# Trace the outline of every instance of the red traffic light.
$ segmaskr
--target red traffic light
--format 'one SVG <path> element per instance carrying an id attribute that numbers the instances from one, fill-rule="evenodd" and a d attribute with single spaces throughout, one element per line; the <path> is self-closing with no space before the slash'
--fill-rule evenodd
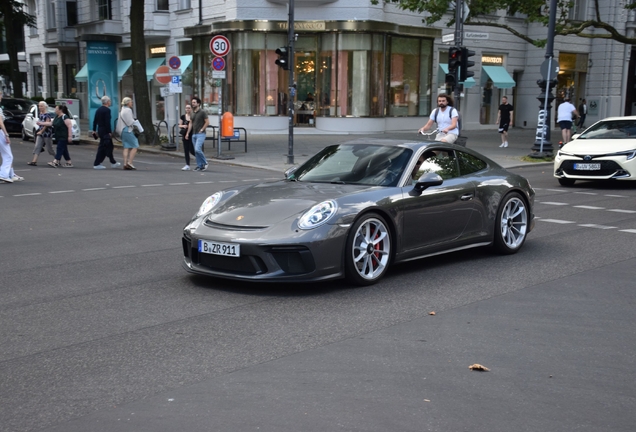
<path id="1" fill-rule="evenodd" d="M 450 47 L 448 57 L 449 57 L 448 64 L 449 74 L 455 74 L 460 66 L 461 62 L 461 49 L 457 47 Z"/>

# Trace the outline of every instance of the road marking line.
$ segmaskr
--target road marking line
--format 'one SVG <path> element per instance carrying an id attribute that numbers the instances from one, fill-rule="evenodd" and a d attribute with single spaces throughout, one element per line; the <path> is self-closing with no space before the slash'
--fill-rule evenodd
<path id="1" fill-rule="evenodd" d="M 598 195 L 598 193 L 588 192 L 573 192 L 576 194 L 593 195 Z"/>
<path id="2" fill-rule="evenodd" d="M 244 179 L 241 181 L 246 182 L 255 182 L 261 180 L 259 179 Z"/>
<path id="3" fill-rule="evenodd" d="M 112 187 L 113 189 L 128 188 L 134 188 L 137 186 L 133 185 L 129 185 L 125 186 L 116 186 Z"/>
<path id="4" fill-rule="evenodd" d="M 627 229 L 623 230 L 619 230 L 619 231 L 624 232 L 636 234 L 636 229 Z"/>
<path id="5" fill-rule="evenodd" d="M 566 190 L 558 189 L 546 189 L 544 190 L 555 192 L 567 192 Z"/>
<path id="6" fill-rule="evenodd" d="M 66 190 L 62 191 L 51 191 L 47 193 L 53 194 L 66 193 L 71 193 L 76 191 L 73 190 Z"/>
<path id="7" fill-rule="evenodd" d="M 150 187 L 163 186 L 163 184 L 149 184 L 145 185 L 141 185 L 141 187 Z"/>
<path id="8" fill-rule="evenodd" d="M 214 182 L 210 181 L 203 181 L 199 182 L 193 182 L 196 184 L 211 184 Z"/>
<path id="9" fill-rule="evenodd" d="M 604 207 L 590 206 L 583 205 L 580 205 L 576 206 L 572 206 L 575 208 L 587 209 L 598 210 L 602 210 L 606 209 Z"/>
<path id="10" fill-rule="evenodd" d="M 185 182 L 181 183 L 169 183 L 169 185 L 187 185 L 191 183 L 188 182 Z"/>
<path id="11" fill-rule="evenodd" d="M 604 196 L 609 197 L 626 198 L 627 198 L 627 196 L 619 195 L 607 194 Z"/>
<path id="12" fill-rule="evenodd" d="M 609 209 L 606 211 L 621 213 L 633 214 L 636 213 L 636 211 L 634 210 L 615 209 Z"/>
<path id="13" fill-rule="evenodd" d="M 101 190 L 105 190 L 108 188 L 101 187 L 99 188 L 92 188 L 82 189 L 82 191 L 92 191 Z"/>
<path id="14" fill-rule="evenodd" d="M 606 229 L 604 230 L 611 229 L 616 229 L 617 227 L 610 226 L 606 226 L 594 224 L 579 224 L 579 226 L 584 227 L 594 228 L 599 229 Z"/>
<path id="15" fill-rule="evenodd" d="M 572 224 L 577 222 L 571 221 L 562 220 L 550 219 L 539 219 L 546 222 L 561 224 Z"/>
<path id="16" fill-rule="evenodd" d="M 228 180 L 224 181 L 219 181 L 219 183 L 225 183 L 236 182 L 236 180 Z"/>
<path id="17" fill-rule="evenodd" d="M 20 194 L 12 195 L 15 197 L 28 196 L 32 196 L 41 195 L 41 193 L 29 193 L 25 194 Z"/>
<path id="18" fill-rule="evenodd" d="M 565 206 L 569 205 L 568 203 L 556 202 L 548 202 L 536 201 L 539 203 L 547 205 Z"/>

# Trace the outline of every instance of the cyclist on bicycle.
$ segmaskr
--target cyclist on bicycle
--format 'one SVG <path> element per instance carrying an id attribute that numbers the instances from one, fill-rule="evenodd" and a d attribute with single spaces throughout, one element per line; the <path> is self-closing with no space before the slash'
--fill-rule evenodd
<path id="1" fill-rule="evenodd" d="M 432 127 L 433 123 L 437 123 L 439 133 L 435 136 L 435 141 L 445 142 L 451 144 L 455 142 L 459 135 L 459 130 L 458 126 L 459 114 L 457 110 L 453 107 L 453 100 L 451 96 L 444 93 L 438 95 L 437 99 L 438 107 L 431 112 L 429 120 L 426 125 L 419 129 L 419 133 L 429 130 Z"/>

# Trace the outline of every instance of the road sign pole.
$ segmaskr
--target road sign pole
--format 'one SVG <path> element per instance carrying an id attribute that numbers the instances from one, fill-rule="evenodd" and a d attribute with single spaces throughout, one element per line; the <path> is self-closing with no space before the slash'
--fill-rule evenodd
<path id="1" fill-rule="evenodd" d="M 294 132 L 293 128 L 294 120 L 294 103 L 293 98 L 295 94 L 294 71 L 294 41 L 295 37 L 294 24 L 294 0 L 289 0 L 288 36 L 289 53 L 288 57 L 289 61 L 289 85 L 288 108 L 289 123 L 287 164 L 294 164 L 293 143 L 293 138 Z"/>

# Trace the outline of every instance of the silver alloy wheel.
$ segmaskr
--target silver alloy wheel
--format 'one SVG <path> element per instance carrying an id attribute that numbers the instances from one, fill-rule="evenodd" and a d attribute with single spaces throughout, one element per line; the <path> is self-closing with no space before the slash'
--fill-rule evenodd
<path id="1" fill-rule="evenodd" d="M 509 249 L 514 250 L 520 247 L 523 243 L 527 233 L 528 213 L 524 203 L 520 198 L 513 197 L 506 202 L 501 214 L 501 219 L 500 223 L 501 235 L 503 242 Z"/>
<path id="2" fill-rule="evenodd" d="M 383 221 L 376 218 L 370 218 L 363 221 L 355 233 L 352 246 L 352 254 L 353 266 L 361 277 L 370 281 L 380 277 L 384 272 L 389 262 L 391 245 L 389 232 Z"/>

